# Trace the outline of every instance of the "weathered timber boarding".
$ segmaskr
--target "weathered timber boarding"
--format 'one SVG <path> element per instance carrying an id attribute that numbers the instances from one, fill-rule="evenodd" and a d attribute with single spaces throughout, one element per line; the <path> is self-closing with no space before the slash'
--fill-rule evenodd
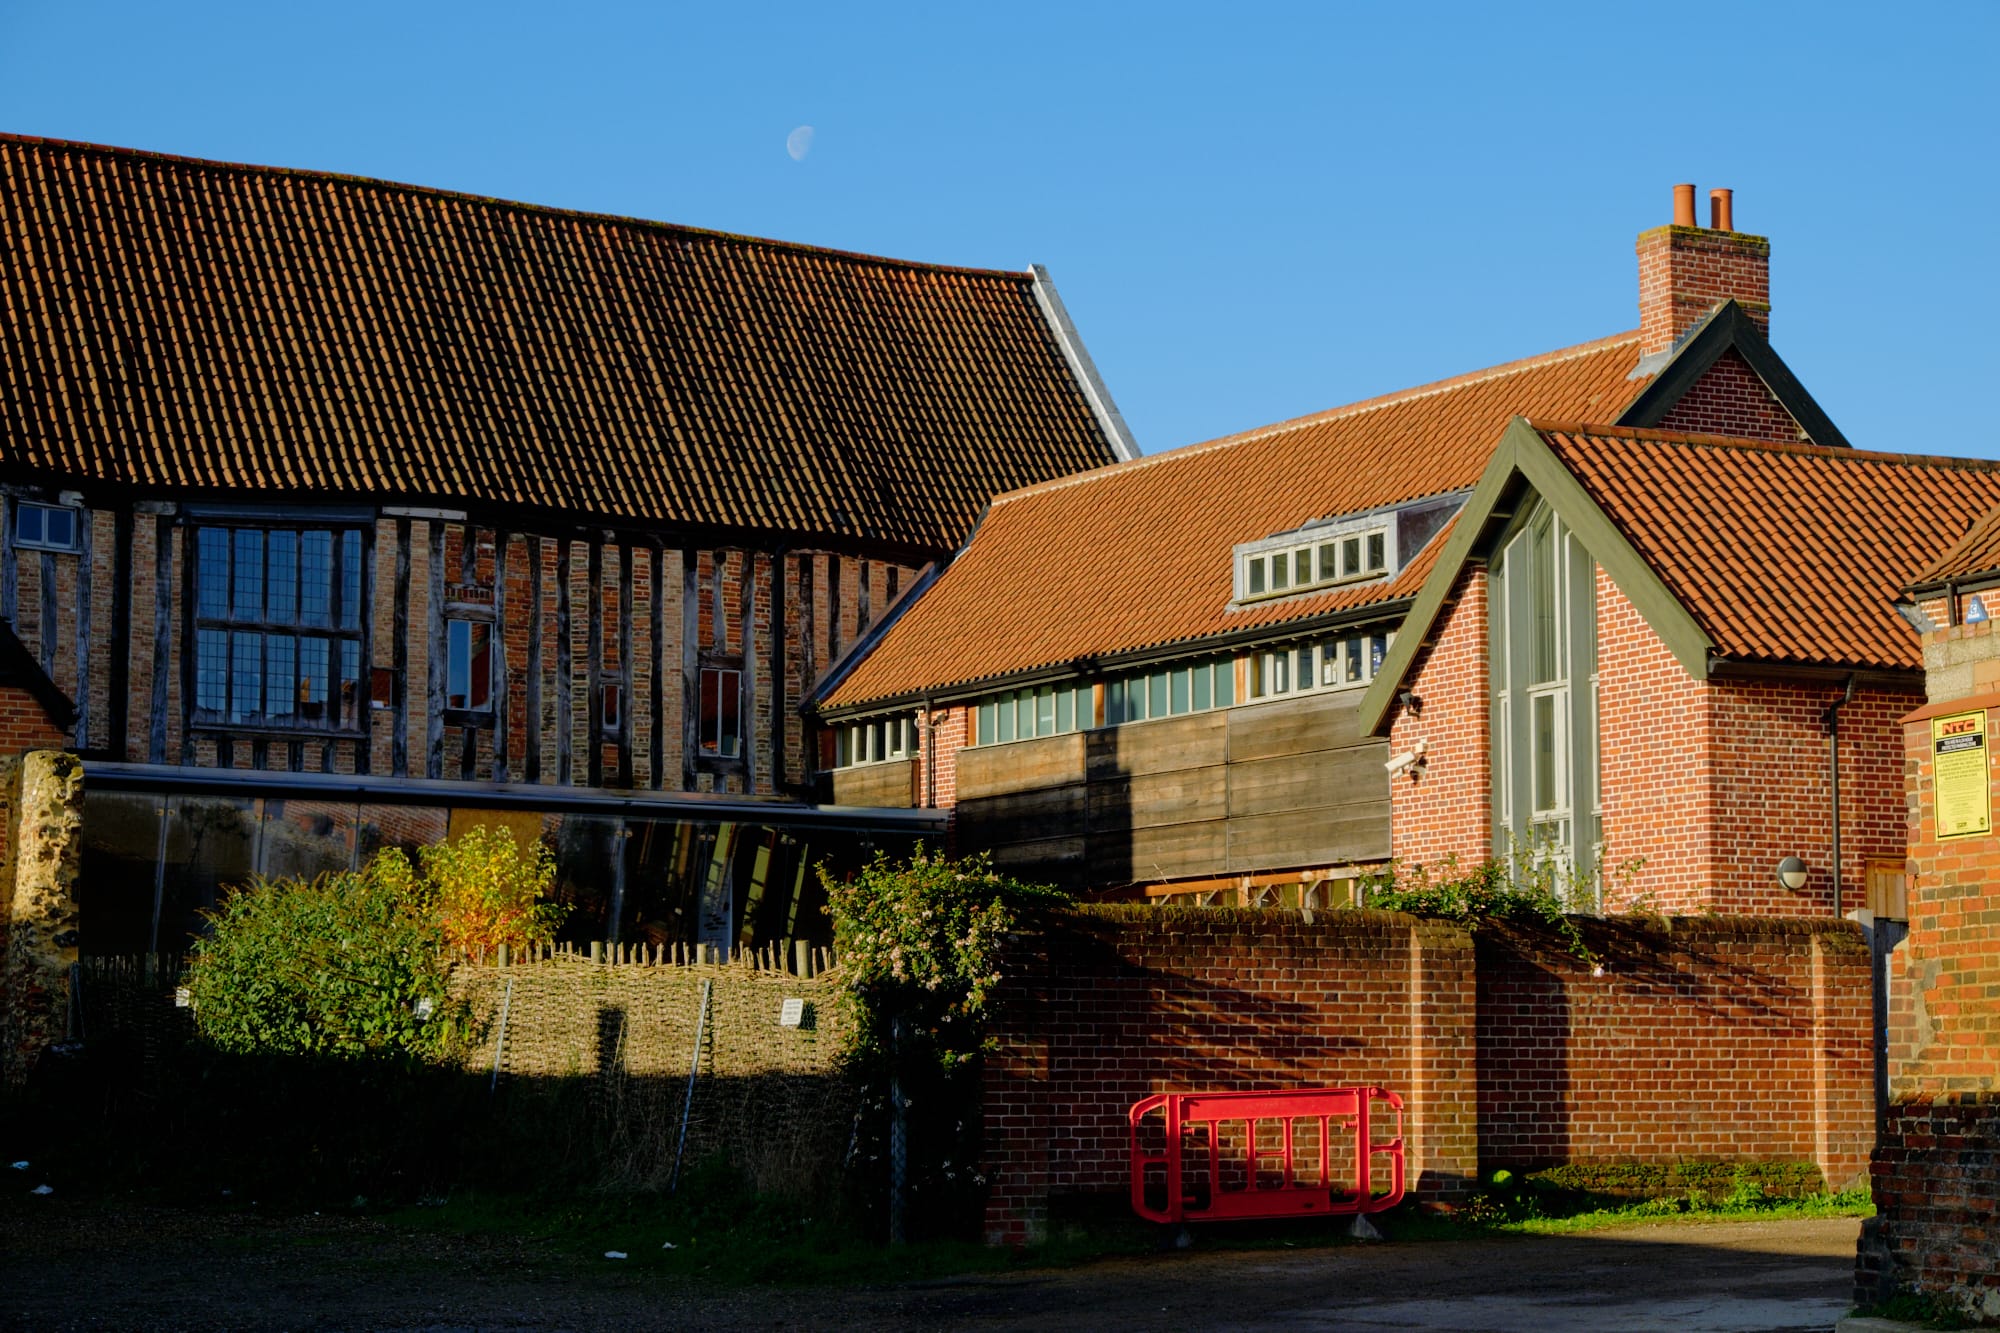
<path id="1" fill-rule="evenodd" d="M 1357 695 L 1311 696 L 1132 725 L 963 750 L 957 756 L 958 844 L 964 849 L 990 849 L 996 861 L 1024 875 L 1072 885 L 1125 884 L 1290 868 L 1374 862 L 1389 856 L 1389 790 L 1383 741 L 1359 736 L 1355 721 Z"/>

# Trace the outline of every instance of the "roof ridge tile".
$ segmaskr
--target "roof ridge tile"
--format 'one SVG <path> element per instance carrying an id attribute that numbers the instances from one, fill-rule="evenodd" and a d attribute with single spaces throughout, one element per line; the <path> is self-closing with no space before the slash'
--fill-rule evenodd
<path id="1" fill-rule="evenodd" d="M 1639 331 L 1630 331 L 1387 393 L 1243 431 L 1012 490 L 994 497 L 995 505 L 1054 490 L 1059 490 L 1156 465 L 1192 458 L 1268 439 L 1291 431 L 1361 416 L 1461 389 L 1637 343 Z"/>

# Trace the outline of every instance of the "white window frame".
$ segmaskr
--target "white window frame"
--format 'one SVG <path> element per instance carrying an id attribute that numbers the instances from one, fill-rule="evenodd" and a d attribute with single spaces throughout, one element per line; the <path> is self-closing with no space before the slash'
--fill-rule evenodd
<path id="1" fill-rule="evenodd" d="M 1362 689 L 1373 682 L 1395 639 L 1395 630 L 1368 630 L 1325 639 L 1292 643 L 1259 651 L 1249 656 L 1249 691 L 1239 704 L 1259 703 L 1310 693 L 1331 693 Z M 1302 649 L 1310 654 L 1310 669 L 1302 680 L 1297 662 Z M 1359 668 L 1359 677 L 1349 677 L 1350 653 Z M 1330 665 L 1334 679 L 1328 679 Z"/>

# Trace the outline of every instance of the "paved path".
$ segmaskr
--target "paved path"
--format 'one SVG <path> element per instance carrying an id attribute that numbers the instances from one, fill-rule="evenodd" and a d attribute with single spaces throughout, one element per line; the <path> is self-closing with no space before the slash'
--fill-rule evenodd
<path id="1" fill-rule="evenodd" d="M 1140 1328 L 1299 1333 L 1321 1330 L 1447 1330 L 1457 1333 L 1563 1333 L 1568 1330 L 1674 1330 L 1678 1333 L 1764 1333 L 1769 1330 L 1828 1330 L 1849 1307 L 1858 1221 L 1841 1219 L 1642 1227 L 1570 1237 L 1517 1238 L 1320 1251 L 1204 1254 L 1101 1263 L 1082 1270 L 961 1281 L 910 1291 L 909 1315 L 944 1326 L 998 1330 Z"/>
<path id="2" fill-rule="evenodd" d="M 1450 1330 L 1454 1333 L 1828 1330 L 1846 1309 L 1858 1222 L 1837 1220 L 1656 1226 L 1557 1238 L 1507 1238 L 1306 1250 L 1188 1252 L 1099 1262 L 1085 1266 L 856 1289 L 707 1289 L 663 1281 L 661 1275 L 573 1259 L 519 1240 L 426 1236 L 353 1219 L 269 1219 L 104 1207 L 29 1209 L 24 1201 L 0 1204 L 0 1329 L 647 1329 L 902 1328 L 1074 1333 L 1100 1329 L 1185 1331 Z"/>

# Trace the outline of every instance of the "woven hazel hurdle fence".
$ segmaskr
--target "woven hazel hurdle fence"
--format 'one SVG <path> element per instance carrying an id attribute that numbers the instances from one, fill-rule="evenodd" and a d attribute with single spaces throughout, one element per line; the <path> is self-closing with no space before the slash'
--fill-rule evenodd
<path id="1" fill-rule="evenodd" d="M 586 1091 L 586 1116 L 605 1188 L 666 1189 L 689 1164 L 724 1159 L 760 1191 L 811 1192 L 826 1184 L 848 1150 L 859 1094 L 838 1068 L 844 1027 L 839 978 L 824 950 L 747 950 L 729 963 L 703 962 L 701 949 L 630 946 L 597 950 L 601 962 L 576 949 L 541 950 L 526 962 L 471 962 L 456 969 L 453 989 L 470 1005 L 482 1037 L 467 1062 L 490 1076 L 496 1095 L 522 1102 Z"/>
<path id="2" fill-rule="evenodd" d="M 840 975 L 828 951 L 781 942 L 718 962 L 713 951 L 689 946 L 560 947 L 461 961 L 453 971 L 452 988 L 470 1011 L 475 1039 L 463 1062 L 469 1083 L 454 1095 L 475 1098 L 503 1131 L 511 1128 L 569 1175 L 608 1190 L 663 1190 L 696 1165 L 723 1160 L 757 1190 L 812 1195 L 833 1186 L 851 1146 L 861 1094 L 839 1067 L 844 1028 Z M 118 1080 L 120 1095 L 145 1102 L 171 1095 L 170 1058 L 194 1037 L 192 1014 L 182 1003 L 183 960 L 170 956 L 83 959 L 75 973 L 85 1044 L 117 1051 L 126 1068 Z"/>

